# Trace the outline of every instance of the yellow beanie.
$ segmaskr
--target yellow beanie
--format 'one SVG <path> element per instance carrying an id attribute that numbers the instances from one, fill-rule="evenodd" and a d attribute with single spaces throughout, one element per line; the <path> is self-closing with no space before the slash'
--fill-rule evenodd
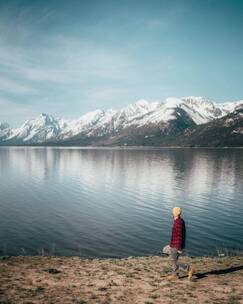
<path id="1" fill-rule="evenodd" d="M 180 207 L 174 207 L 172 210 L 173 216 L 177 217 L 177 216 L 181 215 L 182 211 Z"/>

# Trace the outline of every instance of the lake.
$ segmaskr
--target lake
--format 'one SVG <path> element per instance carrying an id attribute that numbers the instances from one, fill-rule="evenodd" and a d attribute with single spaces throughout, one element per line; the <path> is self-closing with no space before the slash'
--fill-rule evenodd
<path id="1" fill-rule="evenodd" d="M 30 255 L 37 254 L 78 255 L 84 257 L 122 257 L 158 254 L 163 246 L 169 243 L 172 223 L 171 208 L 175 206 L 182 206 L 183 216 L 187 226 L 187 253 L 192 255 L 215 254 L 218 249 L 243 249 L 243 149 L 237 149 L 114 149 L 39 147 L 0 147 L 0 255 Z"/>

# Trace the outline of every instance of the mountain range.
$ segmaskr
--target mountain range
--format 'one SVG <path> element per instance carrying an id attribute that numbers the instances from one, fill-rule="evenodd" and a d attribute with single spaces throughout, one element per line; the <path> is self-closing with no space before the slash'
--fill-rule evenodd
<path id="1" fill-rule="evenodd" d="M 145 100 L 140 100 L 121 109 L 117 110 L 110 109 L 106 111 L 100 110 L 96 110 L 83 115 L 79 119 L 70 120 L 59 118 L 43 113 L 34 119 L 28 120 L 21 126 L 17 128 L 11 128 L 7 122 L 0 123 L 0 145 L 31 145 L 100 146 L 192 146 L 243 146 L 243 100 L 234 102 L 220 103 L 214 102 L 201 97 L 183 97 L 181 98 L 169 98 L 162 102 L 149 102 Z"/>

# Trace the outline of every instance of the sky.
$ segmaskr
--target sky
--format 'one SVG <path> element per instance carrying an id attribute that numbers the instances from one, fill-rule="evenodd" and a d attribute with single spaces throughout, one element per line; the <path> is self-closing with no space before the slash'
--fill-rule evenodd
<path id="1" fill-rule="evenodd" d="M 59 117 L 76 118 L 87 112 L 97 109 L 121 108 L 140 99 L 162 101 L 169 97 L 192 96 L 200 96 L 217 101 L 231 101 L 243 99 L 242 73 L 243 69 L 243 1 L 239 0 L 149 0 L 86 0 L 24 0 L 0 0 L 0 121 L 7 121 L 14 127 L 43 112 Z"/>

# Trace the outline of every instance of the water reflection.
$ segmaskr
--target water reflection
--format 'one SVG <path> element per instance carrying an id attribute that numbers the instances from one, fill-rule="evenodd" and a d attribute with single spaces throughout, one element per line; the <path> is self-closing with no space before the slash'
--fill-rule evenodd
<path id="1" fill-rule="evenodd" d="M 11 254 L 18 254 L 21 247 L 32 254 L 42 248 L 49 250 L 54 242 L 58 254 L 80 254 L 84 256 L 120 256 L 150 254 L 156 253 L 169 240 L 171 221 L 170 210 L 175 204 L 183 207 L 188 229 L 188 252 L 194 254 L 202 254 L 212 252 L 218 247 L 236 247 L 243 243 L 243 229 L 241 219 L 243 212 L 243 167 L 243 150 L 232 149 L 226 150 L 184 149 L 127 150 L 101 149 L 4 147 L 0 149 L 0 210 L 2 217 L 0 224 L 0 242 L 6 246 Z"/>

